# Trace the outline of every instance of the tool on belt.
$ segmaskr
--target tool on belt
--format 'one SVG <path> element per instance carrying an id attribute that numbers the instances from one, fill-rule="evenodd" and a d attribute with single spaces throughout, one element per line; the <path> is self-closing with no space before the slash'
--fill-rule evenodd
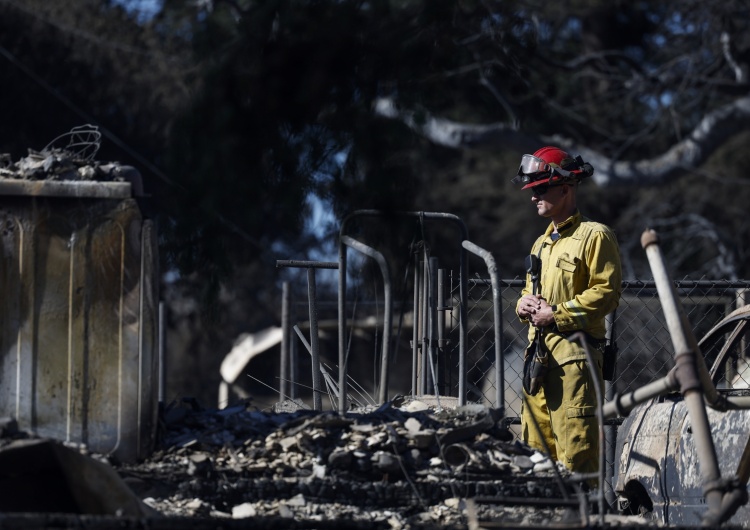
<path id="1" fill-rule="evenodd" d="M 618 347 L 616 342 L 615 323 L 615 319 L 613 318 L 609 335 L 611 336 L 606 341 L 603 351 L 603 368 L 602 366 L 603 378 L 606 381 L 614 381 L 618 351 Z"/>
<path id="2" fill-rule="evenodd" d="M 541 387 L 546 373 L 548 369 L 549 353 L 546 349 L 544 342 L 543 329 L 537 326 L 534 338 L 525 351 L 523 378 L 523 387 L 527 394 L 532 395 L 536 395 Z M 530 254 L 525 259 L 525 263 L 527 271 L 531 278 L 532 284 L 532 291 L 535 296 L 539 289 L 539 277 L 541 270 L 541 261 L 539 255 Z"/>
<path id="3" fill-rule="evenodd" d="M 569 337 L 575 333 L 581 333 L 585 336 L 587 344 L 594 349 L 602 353 L 603 359 L 602 373 L 604 381 L 613 381 L 616 363 L 616 359 L 618 348 L 614 339 L 597 339 L 587 333 L 577 330 L 567 333 L 557 332 L 562 336 L 569 340 Z M 614 334 L 614 330 L 611 332 Z"/>

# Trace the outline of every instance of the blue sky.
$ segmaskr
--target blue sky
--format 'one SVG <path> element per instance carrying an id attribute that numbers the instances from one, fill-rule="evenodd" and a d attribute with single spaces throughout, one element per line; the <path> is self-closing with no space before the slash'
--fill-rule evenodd
<path id="1" fill-rule="evenodd" d="M 138 13 L 138 17 L 141 19 L 147 19 L 152 17 L 160 8 L 162 0 L 114 0 L 115 3 L 121 5 L 127 9 L 128 11 Z"/>

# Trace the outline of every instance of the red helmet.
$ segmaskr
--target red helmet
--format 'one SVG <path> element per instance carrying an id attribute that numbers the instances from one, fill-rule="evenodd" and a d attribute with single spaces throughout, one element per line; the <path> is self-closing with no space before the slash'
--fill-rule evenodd
<path id="1" fill-rule="evenodd" d="M 549 164 L 553 164 L 558 167 L 563 167 L 575 161 L 568 153 L 557 147 L 551 146 L 547 146 L 541 148 L 535 152 L 532 156 L 543 160 Z"/>
<path id="2" fill-rule="evenodd" d="M 585 164 L 580 157 L 573 158 L 568 153 L 557 147 L 547 146 L 539 149 L 531 155 L 523 155 L 517 176 L 513 179 L 514 183 L 524 183 L 522 189 L 526 189 L 543 184 L 551 185 L 560 184 L 572 180 L 579 180 L 584 177 L 593 174 L 593 169 L 589 164 Z"/>

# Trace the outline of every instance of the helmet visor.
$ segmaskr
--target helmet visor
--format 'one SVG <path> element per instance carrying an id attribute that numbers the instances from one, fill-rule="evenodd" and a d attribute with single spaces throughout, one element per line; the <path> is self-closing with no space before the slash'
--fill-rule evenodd
<path id="1" fill-rule="evenodd" d="M 515 184 L 523 184 L 524 188 L 534 182 L 546 178 L 550 176 L 551 167 L 548 163 L 541 159 L 532 155 L 527 154 L 523 155 L 521 164 L 516 175 L 511 181 Z"/>
<path id="2" fill-rule="evenodd" d="M 545 161 L 532 155 L 524 154 L 522 159 L 518 174 L 521 175 L 527 175 L 544 172 L 548 172 L 550 168 L 549 164 Z"/>

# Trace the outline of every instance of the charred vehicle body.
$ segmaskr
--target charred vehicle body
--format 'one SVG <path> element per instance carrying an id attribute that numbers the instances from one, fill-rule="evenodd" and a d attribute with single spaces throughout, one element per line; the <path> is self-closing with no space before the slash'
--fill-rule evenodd
<path id="1" fill-rule="evenodd" d="M 655 233 L 647 230 L 641 238 L 654 274 L 675 351 L 675 366 L 665 377 L 623 396 L 618 396 L 603 406 L 603 417 L 627 416 L 618 433 L 614 480 L 621 512 L 628 514 L 641 514 L 667 525 L 712 527 L 723 523 L 750 524 L 747 484 L 750 477 L 750 408 L 749 377 L 745 355 L 750 307 L 741 307 L 722 320 L 697 343 L 691 331 L 663 263 Z"/>

